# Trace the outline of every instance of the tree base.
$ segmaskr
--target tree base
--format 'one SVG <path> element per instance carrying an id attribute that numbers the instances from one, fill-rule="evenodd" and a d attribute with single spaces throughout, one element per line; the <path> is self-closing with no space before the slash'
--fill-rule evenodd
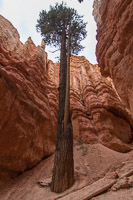
<path id="1" fill-rule="evenodd" d="M 71 187 L 74 183 L 74 170 L 73 151 L 73 132 L 71 122 L 67 127 L 66 131 L 59 136 L 56 146 L 54 162 L 53 174 L 52 179 L 51 187 L 51 191 L 58 193 L 64 192 L 66 190 Z"/>

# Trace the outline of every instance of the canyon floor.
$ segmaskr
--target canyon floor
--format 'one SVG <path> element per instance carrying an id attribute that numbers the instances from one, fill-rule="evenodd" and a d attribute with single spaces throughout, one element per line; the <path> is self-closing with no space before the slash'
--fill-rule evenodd
<path id="1" fill-rule="evenodd" d="M 56 199 L 67 200 L 71 199 L 76 200 L 83 200 L 87 199 L 100 200 L 133 200 L 133 151 L 126 153 L 119 153 L 108 148 L 100 144 L 86 144 L 79 141 L 74 141 L 74 150 L 75 172 L 75 184 L 69 189 L 63 193 L 59 194 L 54 193 L 50 191 L 50 184 L 51 180 L 54 157 L 53 155 L 42 161 L 36 167 L 25 172 L 21 175 L 13 180 L 3 185 L 0 190 L 0 200 L 54 200 Z"/>

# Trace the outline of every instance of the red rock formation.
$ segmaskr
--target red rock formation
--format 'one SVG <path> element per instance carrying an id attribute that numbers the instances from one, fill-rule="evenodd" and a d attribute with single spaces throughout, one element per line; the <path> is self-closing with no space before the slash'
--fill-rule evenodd
<path id="1" fill-rule="evenodd" d="M 59 63 L 54 64 L 53 62 L 47 59 L 47 54 L 44 49 L 46 45 L 42 42 L 41 46 L 36 47 L 30 37 L 25 44 L 22 44 L 19 39 L 19 34 L 9 21 L 0 16 L 0 177 L 0 181 L 9 179 L 34 166 L 45 157 L 54 152 L 56 134 L 58 102 L 59 67 Z M 113 86 L 112 80 L 101 76 L 98 65 L 92 65 L 83 57 L 79 57 L 73 56 L 71 59 L 71 94 L 70 98 L 71 104 L 71 114 L 74 132 L 74 138 L 87 143 L 101 143 L 108 147 L 117 151 L 124 152 L 130 151 L 131 147 L 129 144 L 131 140 L 131 127 L 133 127 L 133 117 L 130 112 L 125 107 Z"/>
<path id="2" fill-rule="evenodd" d="M 57 97 L 57 89 L 47 75 L 47 69 L 49 65 L 47 58 L 47 55 L 44 50 L 44 45 L 36 47 L 30 37 L 25 44 L 22 44 L 19 39 L 19 35 L 16 29 L 12 25 L 11 23 L 1 16 L 0 17 L 0 178 L 5 180 L 15 176 L 21 172 L 36 165 L 40 160 L 54 152 L 56 132 L 57 110 L 58 106 Z"/>
<path id="3" fill-rule="evenodd" d="M 115 89 L 114 88 L 113 83 L 111 79 L 102 77 L 99 69 L 98 65 L 93 65 L 88 62 L 84 57 L 72 57 L 71 64 L 71 107 L 73 123 L 75 137 L 82 140 L 87 143 L 100 142 L 106 146 L 117 151 L 123 152 L 127 151 L 131 148 L 125 144 L 131 142 L 131 127 L 133 127 L 133 117 L 129 111 L 125 108 L 120 99 Z"/>
<path id="4" fill-rule="evenodd" d="M 93 65 L 83 57 L 71 56 L 71 89 L 70 93 L 72 124 L 73 122 L 74 138 L 75 138 L 84 142 L 89 143 L 97 143 L 99 142 L 112 149 L 117 151 L 124 152 L 128 151 L 132 148 L 127 144 L 131 142 L 131 129 L 133 126 L 133 117 L 129 110 L 125 108 L 113 85 L 112 79 L 101 76 L 100 70 L 98 65 Z M 59 64 L 55 64 L 52 71 L 56 75 L 51 77 L 57 76 L 59 69 Z M 58 80 L 56 79 L 54 83 L 58 85 Z"/>
<path id="5" fill-rule="evenodd" d="M 128 109 L 133 113 L 133 0 L 101 0 L 99 1 L 95 0 L 94 5 L 94 11 L 93 13 L 98 26 L 97 33 L 97 37 L 98 43 L 96 49 L 96 53 L 99 65 L 100 66 L 102 75 L 106 76 L 110 76 L 113 80 L 115 86 L 122 100 Z"/>

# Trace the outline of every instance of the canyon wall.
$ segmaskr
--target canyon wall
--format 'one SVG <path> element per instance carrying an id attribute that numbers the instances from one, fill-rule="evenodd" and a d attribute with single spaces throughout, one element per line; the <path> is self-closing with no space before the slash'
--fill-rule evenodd
<path id="1" fill-rule="evenodd" d="M 41 46 L 36 47 L 30 37 L 25 44 L 21 43 L 17 30 L 13 27 L 11 23 L 1 16 L 0 17 L 0 177 L 5 180 L 14 177 L 21 172 L 36 165 L 41 160 L 54 152 L 56 136 L 58 101 L 57 99 L 58 95 L 58 91 L 56 87 L 49 78 L 47 72 L 48 65 L 47 55 L 44 49 L 46 45 L 42 42 Z"/>
<path id="2" fill-rule="evenodd" d="M 98 41 L 96 49 L 96 53 L 98 62 L 101 69 L 102 76 L 108 76 L 112 78 L 116 89 L 126 107 L 133 113 L 133 0 L 99 0 L 101 1 L 95 0 L 94 3 L 94 9 L 93 14 L 95 19 L 97 23 L 97 41 Z"/>
<path id="3" fill-rule="evenodd" d="M 10 22 L 0 15 L 0 183 L 15 177 L 24 171 L 33 167 L 37 164 L 44 158 L 48 156 L 54 152 L 56 136 L 58 109 L 58 96 L 59 74 L 59 63 L 54 63 L 47 59 L 47 54 L 45 51 L 45 45 L 43 41 L 41 45 L 36 47 L 30 37 L 25 44 L 20 42 L 20 38 L 17 31 Z M 114 150 L 121 152 L 126 152 L 132 149 L 131 143 L 132 139 L 131 131 L 133 127 L 133 117 L 130 111 L 125 106 L 121 100 L 115 89 L 111 78 L 108 78 L 101 76 L 99 65 L 93 65 L 83 57 L 71 56 L 71 87 L 70 91 L 71 117 L 73 125 L 74 138 L 85 143 L 101 143 Z"/>
<path id="4" fill-rule="evenodd" d="M 70 95 L 70 100 L 71 116 L 73 127 L 74 138 L 80 141 L 87 143 L 101 143 L 110 148 L 117 151 L 122 152 L 127 152 L 133 148 L 129 145 L 132 140 L 131 131 L 133 127 L 133 116 L 130 111 L 126 108 L 122 102 L 120 97 L 115 89 L 112 79 L 108 77 L 108 78 L 102 76 L 100 72 L 100 68 L 96 65 L 92 65 L 85 57 L 81 56 L 71 56 L 71 66 Z M 58 87 L 58 83 L 59 63 L 50 66 L 49 73 L 52 79 Z"/>

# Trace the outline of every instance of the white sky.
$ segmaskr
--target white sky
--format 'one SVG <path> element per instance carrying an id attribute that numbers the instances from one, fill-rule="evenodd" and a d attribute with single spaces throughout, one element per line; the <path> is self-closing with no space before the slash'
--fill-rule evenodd
<path id="1" fill-rule="evenodd" d="M 56 2 L 61 3 L 62 1 L 63 0 L 0 0 L 0 14 L 2 15 L 10 21 L 17 29 L 20 35 L 20 40 L 24 43 L 30 35 L 35 45 L 40 45 L 41 43 L 41 38 L 40 34 L 36 32 L 36 28 L 35 28 L 37 21 L 39 17 L 39 12 L 43 10 L 49 10 L 49 5 L 53 5 L 54 6 Z M 66 0 L 63 2 L 66 2 L 68 6 L 73 8 L 77 10 L 78 14 L 83 15 L 84 15 L 84 22 L 88 22 L 87 29 L 87 37 L 82 43 L 85 48 L 79 55 L 83 55 L 84 56 L 93 64 L 97 63 L 96 60 L 95 52 L 96 42 L 96 24 L 92 15 L 92 10 L 93 0 L 85 0 L 81 3 L 78 2 L 78 0 Z M 55 57 L 58 55 L 48 52 L 53 50 L 49 47 L 46 47 L 46 50 L 48 53 L 48 58 L 54 61 L 55 63 Z"/>

